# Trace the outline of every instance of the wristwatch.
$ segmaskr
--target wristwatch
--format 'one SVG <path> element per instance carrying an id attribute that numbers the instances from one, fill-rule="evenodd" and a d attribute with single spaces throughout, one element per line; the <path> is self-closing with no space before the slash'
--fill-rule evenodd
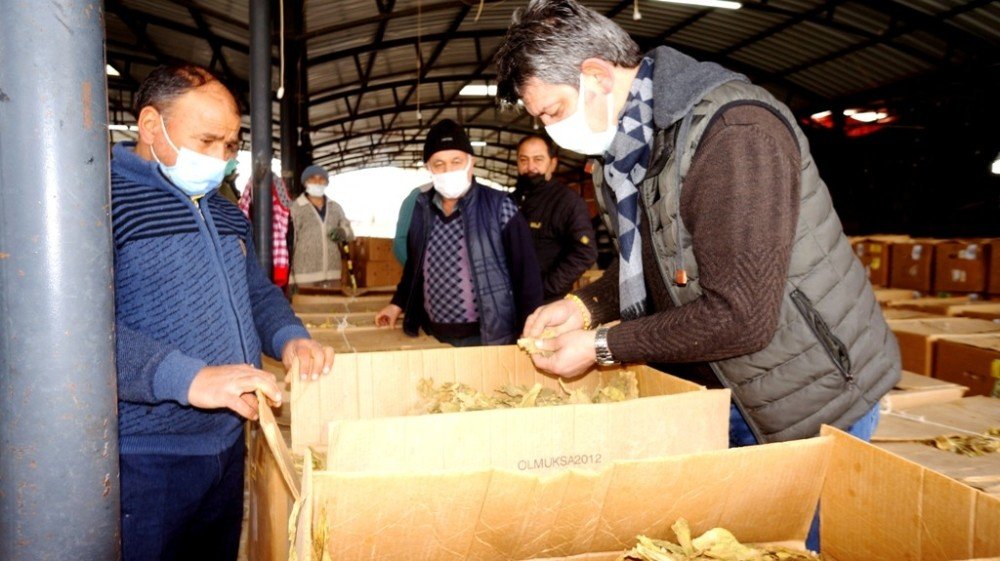
<path id="1" fill-rule="evenodd" d="M 595 338 L 595 345 L 596 361 L 598 365 L 606 366 L 615 364 L 616 362 L 608 346 L 607 338 L 608 328 L 603 326 L 597 328 Z"/>

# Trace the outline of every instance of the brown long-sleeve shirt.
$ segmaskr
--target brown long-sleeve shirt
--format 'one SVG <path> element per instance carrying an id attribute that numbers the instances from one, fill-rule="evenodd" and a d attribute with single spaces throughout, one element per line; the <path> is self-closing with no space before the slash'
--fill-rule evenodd
<path id="1" fill-rule="evenodd" d="M 761 349 L 769 343 L 776 328 L 798 218 L 800 185 L 800 155 L 796 140 L 784 122 L 764 107 L 746 104 L 727 108 L 705 133 L 684 182 L 681 201 L 681 216 L 692 237 L 703 296 L 684 306 L 674 307 L 659 271 L 650 239 L 651 233 L 644 213 L 641 221 L 643 270 L 651 311 L 647 316 L 610 328 L 607 343 L 614 357 L 619 361 L 675 364 L 689 363 L 672 369 L 676 373 L 716 387 L 718 383 L 703 363 L 744 355 Z M 590 309 L 594 323 L 610 321 L 619 317 L 618 261 L 600 280 L 576 292 Z"/>

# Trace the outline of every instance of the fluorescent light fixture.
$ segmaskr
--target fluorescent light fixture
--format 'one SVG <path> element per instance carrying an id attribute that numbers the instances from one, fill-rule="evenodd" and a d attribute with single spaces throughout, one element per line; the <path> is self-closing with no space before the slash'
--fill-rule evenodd
<path id="1" fill-rule="evenodd" d="M 991 172 L 994 174 L 1000 175 L 1000 155 L 999 153 L 997 157 L 992 163 L 991 168 Z"/>
<path id="2" fill-rule="evenodd" d="M 136 132 L 139 130 L 137 126 L 133 125 L 109 124 L 108 129 L 112 131 L 120 131 L 124 132 L 127 131 Z"/>
<path id="3" fill-rule="evenodd" d="M 110 64 L 106 64 L 106 75 L 116 77 L 120 76 L 120 72 Z"/>
<path id="4" fill-rule="evenodd" d="M 475 84 L 469 84 L 462 88 L 459 93 L 462 96 L 495 96 L 497 92 L 497 85 Z"/>
<path id="5" fill-rule="evenodd" d="M 833 113 L 829 110 L 813 113 L 810 118 L 813 120 L 819 120 L 824 119 L 830 117 Z"/>
<path id="6" fill-rule="evenodd" d="M 742 7 L 742 2 L 723 0 L 659 0 L 660 2 L 680 4 L 714 8 L 731 9 L 738 9 Z"/>
<path id="7" fill-rule="evenodd" d="M 476 147 L 483 147 L 487 146 L 487 142 L 483 141 L 471 141 L 471 146 Z"/>
<path id="8" fill-rule="evenodd" d="M 887 113 L 882 111 L 866 111 L 862 112 L 854 112 L 849 115 L 850 118 L 863 123 L 870 123 L 878 121 L 887 117 Z"/>

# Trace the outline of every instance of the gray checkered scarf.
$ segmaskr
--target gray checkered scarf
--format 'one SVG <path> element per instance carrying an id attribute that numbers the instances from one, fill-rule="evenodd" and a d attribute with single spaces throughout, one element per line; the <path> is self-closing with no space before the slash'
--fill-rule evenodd
<path id="1" fill-rule="evenodd" d="M 654 129 L 653 104 L 653 58 L 645 57 L 640 64 L 638 72 L 634 79 L 620 119 L 617 132 L 608 151 L 605 155 L 604 178 L 615 195 L 615 213 L 617 219 L 612 221 L 616 226 L 620 252 L 619 271 L 620 310 L 623 321 L 645 316 L 647 295 L 643 274 L 641 250 L 642 240 L 639 225 L 640 218 L 637 186 L 644 180 L 650 158 Z"/>

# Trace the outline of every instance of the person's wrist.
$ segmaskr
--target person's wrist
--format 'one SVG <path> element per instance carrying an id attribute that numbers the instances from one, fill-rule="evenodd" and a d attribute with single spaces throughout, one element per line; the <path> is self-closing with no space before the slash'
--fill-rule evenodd
<path id="1" fill-rule="evenodd" d="M 608 345 L 607 336 L 609 327 L 601 326 L 595 331 L 594 346 L 596 363 L 603 366 L 613 365 L 617 362 L 613 356 Z"/>
<path id="2" fill-rule="evenodd" d="M 580 298 L 573 294 L 566 294 L 565 299 L 574 303 L 578 308 L 580 312 L 583 323 L 582 330 L 589 330 L 591 327 L 591 315 L 589 310 Z"/>

